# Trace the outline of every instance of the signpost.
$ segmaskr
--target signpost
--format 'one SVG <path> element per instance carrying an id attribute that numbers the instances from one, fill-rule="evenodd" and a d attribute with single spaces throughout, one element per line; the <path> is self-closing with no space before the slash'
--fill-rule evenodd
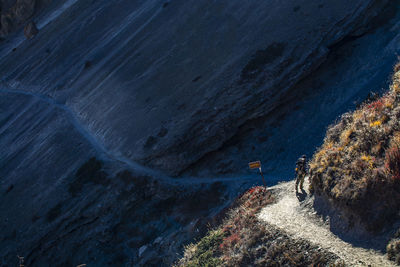
<path id="1" fill-rule="evenodd" d="M 253 161 L 255 162 L 251 162 L 248 164 L 250 169 L 259 169 L 262 180 L 265 187 L 266 187 L 266 183 L 263 175 L 261 165 L 261 161 Z"/>

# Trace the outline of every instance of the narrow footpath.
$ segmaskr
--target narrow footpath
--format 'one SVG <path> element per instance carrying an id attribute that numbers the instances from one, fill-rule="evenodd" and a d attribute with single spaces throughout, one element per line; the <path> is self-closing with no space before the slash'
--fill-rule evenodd
<path id="1" fill-rule="evenodd" d="M 279 229 L 295 239 L 302 239 L 329 251 L 335 254 L 344 261 L 347 266 L 396 266 L 393 261 L 389 261 L 385 255 L 377 251 L 356 247 L 351 244 L 344 241 L 335 235 L 330 231 L 329 222 L 322 219 L 307 205 L 302 205 L 296 196 L 295 191 L 295 184 L 293 180 L 292 182 L 282 183 L 271 188 L 276 192 L 277 202 L 262 209 L 259 215 L 259 219 Z M 311 202 L 313 198 L 307 197 L 304 201 Z M 306 182 L 304 188 L 309 188 Z"/>

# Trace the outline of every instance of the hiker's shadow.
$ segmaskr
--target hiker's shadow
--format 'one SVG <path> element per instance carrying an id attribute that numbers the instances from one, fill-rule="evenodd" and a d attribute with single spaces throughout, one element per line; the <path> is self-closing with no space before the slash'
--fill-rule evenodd
<path id="1" fill-rule="evenodd" d="M 300 202 L 304 201 L 307 196 L 307 194 L 303 188 L 301 191 L 302 192 L 296 192 L 296 196 L 297 198 Z"/>

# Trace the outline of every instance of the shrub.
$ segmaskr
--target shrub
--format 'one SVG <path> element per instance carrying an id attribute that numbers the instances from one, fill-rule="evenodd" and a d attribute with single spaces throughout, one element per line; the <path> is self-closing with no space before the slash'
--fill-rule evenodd
<path id="1" fill-rule="evenodd" d="M 223 242 L 220 244 L 219 249 L 223 251 L 225 249 L 233 247 L 240 242 L 240 237 L 238 233 L 234 233 L 223 239 Z M 229 231 L 227 232 L 223 232 L 225 233 L 229 233 Z"/>
<path id="2" fill-rule="evenodd" d="M 396 180 L 400 180 L 400 147 L 397 145 L 395 145 L 386 151 L 385 160 L 385 167 L 387 172 L 390 173 L 391 177 Z"/>
<path id="3" fill-rule="evenodd" d="M 342 134 L 340 135 L 340 139 L 342 143 L 342 145 L 346 146 L 347 145 L 348 145 L 353 138 L 354 136 L 354 130 L 353 128 L 349 128 L 349 129 L 344 130 Z"/>
<path id="4" fill-rule="evenodd" d="M 204 253 L 209 250 L 216 251 L 217 248 L 219 244 L 221 244 L 223 237 L 223 233 L 219 230 L 214 230 L 210 232 L 209 233 L 209 234 L 200 241 L 197 246 L 197 251 L 195 252 L 199 255 Z"/>
<path id="5" fill-rule="evenodd" d="M 385 104 L 383 100 L 384 99 L 379 99 L 375 101 L 370 104 L 367 105 L 368 108 L 373 110 L 375 111 L 379 111 L 383 110 L 384 106 L 385 108 Z"/>
<path id="6" fill-rule="evenodd" d="M 394 92 L 397 94 L 399 94 L 400 92 L 400 84 L 399 83 L 395 83 L 391 86 L 393 87 L 391 88 L 393 91 Z"/>
<path id="7" fill-rule="evenodd" d="M 367 157 L 367 155 L 363 155 L 361 158 L 362 160 L 366 162 L 368 167 L 371 169 L 375 168 L 374 167 L 375 158 L 372 157 L 368 155 Z"/>
<path id="8" fill-rule="evenodd" d="M 189 267 L 196 266 L 207 266 L 212 267 L 221 265 L 221 261 L 219 258 L 220 254 L 218 248 L 222 242 L 223 236 L 223 231 L 216 229 L 218 230 L 213 230 L 209 231 L 207 235 L 203 238 L 195 245 L 190 245 L 186 247 L 185 252 L 185 257 L 177 264 L 180 266 L 185 266 Z"/>
<path id="9" fill-rule="evenodd" d="M 233 250 L 251 244 L 257 236 L 251 234 L 248 229 L 252 229 L 253 225 L 257 225 L 257 220 L 255 213 L 261 210 L 261 208 L 273 201 L 271 193 L 264 187 L 258 186 L 250 189 L 242 195 L 238 197 L 223 224 L 219 229 L 209 231 L 207 235 L 203 238 L 195 245 L 189 245 L 185 250 L 185 255 L 178 263 L 179 266 L 209 266 L 234 265 L 233 262 L 241 262 L 244 258 L 244 254 L 236 251 L 234 256 L 231 255 Z"/>
<path id="10" fill-rule="evenodd" d="M 382 125 L 382 121 L 381 120 L 378 120 L 374 121 L 370 123 L 370 127 L 377 127 Z"/>

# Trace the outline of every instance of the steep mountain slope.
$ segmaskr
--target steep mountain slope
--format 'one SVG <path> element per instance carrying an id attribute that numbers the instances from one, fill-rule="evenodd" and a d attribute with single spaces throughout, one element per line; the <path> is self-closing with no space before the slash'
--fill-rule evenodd
<path id="1" fill-rule="evenodd" d="M 198 173 L 206 175 L 210 171 L 218 173 L 243 172 L 246 168 L 246 162 L 255 158 L 261 159 L 265 170 L 273 177 L 280 177 L 285 180 L 293 178 L 293 165 L 299 156 L 306 153 L 311 157 L 315 147 L 321 145 L 327 126 L 343 113 L 354 109 L 367 98 L 370 92 L 379 92 L 386 91 L 389 83 L 393 67 L 396 63 L 400 45 L 400 39 L 398 35 L 399 23 L 398 2 L 393 1 L 394 7 L 390 8 L 390 12 L 382 12 L 381 19 L 393 18 L 383 25 L 381 20 L 372 21 L 369 25 L 373 28 L 363 34 L 349 37 L 330 47 L 326 60 L 313 72 L 297 84 L 286 94 L 274 103 L 275 107 L 271 112 L 249 121 L 240 128 L 236 135 L 227 142 L 218 150 L 208 154 L 192 167 L 188 173 Z"/>
<path id="2" fill-rule="evenodd" d="M 34 41 L 21 43 L 18 47 L 13 47 L 11 43 L 1 49 L 2 56 L 0 74 L 15 89 L 26 90 L 49 95 L 60 103 L 66 103 L 104 146 L 108 149 L 149 166 L 162 170 L 174 175 L 179 174 L 208 153 L 217 150 L 237 132 L 240 126 L 250 120 L 269 113 L 279 104 L 279 100 L 301 79 L 317 68 L 326 58 L 331 47 L 348 36 L 359 36 L 369 29 L 368 22 L 377 16 L 389 1 L 361 1 L 349 2 L 325 1 L 319 4 L 296 0 L 283 3 L 268 1 L 261 3 L 247 3 L 227 1 L 216 4 L 185 1 L 173 1 L 167 4 L 160 1 L 130 2 L 96 1 L 96 3 L 78 1 L 49 25 L 43 29 Z"/>
<path id="3" fill-rule="evenodd" d="M 397 1 L 319 1 L 265 1 L 261 3 L 237 1 L 208 2 L 194 1 L 95 1 L 70 0 L 51 4 L 48 10 L 38 15 L 36 23 L 40 31 L 34 39 L 26 40 L 19 31 L 0 44 L 0 218 L 0 263 L 5 266 L 15 264 L 16 255 L 26 256 L 28 266 L 87 264 L 100 265 L 116 265 L 130 262 L 139 265 L 160 265 L 173 263 L 182 245 L 203 232 L 208 221 L 217 221 L 216 217 L 241 190 L 253 183 L 255 179 L 193 179 L 186 175 L 214 176 L 224 172 L 234 177 L 244 169 L 243 162 L 260 154 L 268 158 L 276 155 L 282 145 L 288 150 L 276 159 L 288 166 L 296 153 L 305 147 L 285 145 L 288 140 L 293 144 L 314 131 L 302 131 L 291 140 L 286 137 L 294 131 L 289 126 L 306 113 L 317 126 L 316 134 L 333 118 L 333 114 L 351 102 L 354 96 L 332 78 L 321 88 L 308 85 L 329 75 L 333 55 L 341 61 L 360 59 L 352 68 L 366 83 L 380 84 L 385 82 L 387 73 L 383 72 L 364 78 L 376 69 L 359 69 L 365 50 L 379 51 L 382 46 L 388 49 L 374 56 L 384 58 L 384 66 L 391 65 L 398 38 L 393 5 Z M 319 118 L 309 103 L 318 98 L 319 89 L 325 94 L 328 87 L 332 92 L 341 87 L 343 99 L 332 105 L 326 105 L 326 116 Z M 363 35 L 360 51 L 350 55 L 339 52 L 352 51 L 345 41 Z M 263 153 L 252 147 L 268 135 L 272 124 L 278 120 L 282 125 L 274 128 L 275 137 L 261 146 Z M 303 101 L 297 111 L 285 118 L 293 99 Z M 336 75 L 340 76 L 345 66 L 336 62 Z M 377 37 L 386 37 L 373 48 L 370 42 Z M 355 94 L 366 94 L 365 86 L 358 86 Z M 310 99 L 303 99 L 305 88 L 309 88 Z M 271 142 L 276 143 L 271 151 L 265 152 Z M 171 179 L 168 175 L 184 175 L 179 179 Z M 260 117 L 267 124 L 257 125 Z"/>

